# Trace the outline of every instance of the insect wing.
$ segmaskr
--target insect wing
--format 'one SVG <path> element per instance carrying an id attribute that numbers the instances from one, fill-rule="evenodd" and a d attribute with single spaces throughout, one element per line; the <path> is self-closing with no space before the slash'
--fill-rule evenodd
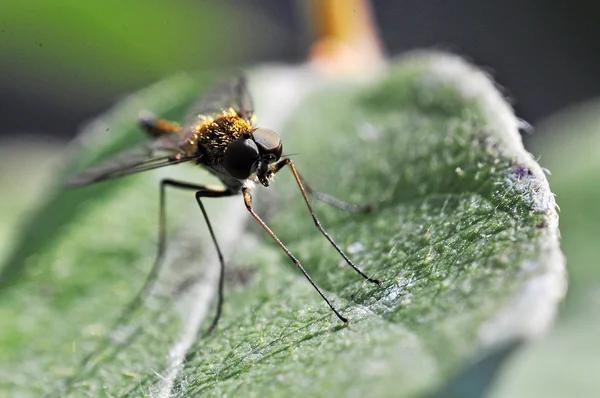
<path id="1" fill-rule="evenodd" d="M 189 110 L 187 115 L 184 119 L 184 126 L 190 126 L 195 124 L 199 116 L 211 116 L 233 107 L 240 117 L 249 120 L 253 117 L 254 111 L 252 100 L 247 88 L 247 83 L 244 75 L 237 78 L 222 82 L 206 92 Z"/>
<path id="2" fill-rule="evenodd" d="M 122 152 L 107 160 L 80 173 L 75 175 L 67 180 L 66 185 L 72 187 L 83 186 L 102 181 L 149 170 L 189 161 L 196 158 L 196 154 L 181 154 L 178 147 L 179 138 L 176 134 L 172 136 L 162 137 L 153 142 L 136 147 Z"/>
<path id="3" fill-rule="evenodd" d="M 240 76 L 234 79 L 224 82 L 215 86 L 202 96 L 190 109 L 184 121 L 184 126 L 188 126 L 180 134 L 176 134 L 160 137 L 152 142 L 123 152 L 96 166 L 90 168 L 68 179 L 66 185 L 74 187 L 87 185 L 98 182 L 140 172 L 189 161 L 197 158 L 196 154 L 181 153 L 180 147 L 185 144 L 189 137 L 193 136 L 194 132 L 190 127 L 195 125 L 200 115 L 211 116 L 232 107 L 244 119 L 250 120 L 253 115 L 253 103 L 247 88 L 245 76 Z"/>

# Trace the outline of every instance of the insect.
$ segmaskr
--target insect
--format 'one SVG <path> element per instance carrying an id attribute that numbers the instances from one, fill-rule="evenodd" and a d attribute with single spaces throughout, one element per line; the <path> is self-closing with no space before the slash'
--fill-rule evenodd
<path id="1" fill-rule="evenodd" d="M 310 276 L 299 261 L 253 209 L 251 190 L 255 185 L 268 187 L 277 173 L 287 166 L 291 170 L 316 227 L 333 246 L 351 268 L 368 281 L 381 286 L 382 282 L 367 276 L 355 265 L 322 227 L 308 199 L 308 195 L 341 209 L 352 212 L 364 211 L 369 208 L 349 204 L 324 193 L 314 191 L 301 176 L 292 161 L 282 153 L 282 144 L 278 135 L 271 130 L 254 126 L 254 114 L 252 101 L 244 77 L 238 77 L 216 86 L 200 99 L 190 110 L 182 125 L 158 118 L 149 113 L 142 113 L 138 121 L 150 139 L 148 143 L 126 151 L 69 179 L 67 185 L 73 187 L 87 185 L 161 167 L 189 162 L 203 167 L 221 180 L 223 187 L 214 187 L 164 178 L 160 183 L 159 236 L 157 256 L 148 280 L 157 275 L 164 256 L 166 243 L 165 224 L 166 187 L 194 191 L 196 200 L 202 213 L 218 255 L 220 267 L 217 310 L 209 330 L 214 330 L 221 315 L 223 299 L 225 261 L 203 204 L 203 198 L 216 198 L 241 195 L 247 209 L 252 216 L 300 270 L 339 319 L 345 323 L 349 322 L 334 306 Z"/>

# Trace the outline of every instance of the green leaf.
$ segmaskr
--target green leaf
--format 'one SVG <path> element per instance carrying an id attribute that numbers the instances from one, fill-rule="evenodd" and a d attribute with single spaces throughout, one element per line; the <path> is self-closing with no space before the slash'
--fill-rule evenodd
<path id="1" fill-rule="evenodd" d="M 556 326 L 544 340 L 521 353 L 502 376 L 495 390 L 494 397 L 530 397 L 535 396 L 554 397 L 577 396 L 595 396 L 600 389 L 600 381 L 596 376 L 600 347 L 597 342 L 600 325 L 600 269 L 597 264 L 600 256 L 600 248 L 597 244 L 600 194 L 600 160 L 596 154 L 600 144 L 600 102 L 596 100 L 564 110 L 549 118 L 537 127 L 536 134 L 530 141 L 532 152 L 540 156 L 540 162 L 552 172 L 549 179 L 560 202 L 561 234 L 561 245 L 568 260 L 569 290 L 558 317 Z"/>
<path id="2" fill-rule="evenodd" d="M 248 216 L 240 198 L 205 202 L 229 263 L 223 316 L 215 334 L 204 335 L 214 310 L 210 304 L 218 278 L 218 259 L 191 193 L 169 195 L 169 255 L 155 291 L 146 304 L 119 320 L 119 312 L 140 287 L 153 261 L 159 177 L 168 175 L 191 181 L 215 183 L 205 172 L 181 166 L 52 197 L 30 224 L 30 232 L 56 217 L 54 231 L 29 242 L 27 232 L 16 247 L 21 264 L 12 268 L 11 286 L 3 288 L 0 312 L 11 323 L 0 332 L 1 371 L 6 392 L 137 396 L 141 395 L 318 396 L 421 396 L 437 391 L 442 395 L 484 392 L 497 364 L 479 375 L 467 366 L 477 359 L 497 358 L 548 327 L 564 288 L 564 262 L 558 246 L 555 204 L 542 170 L 522 148 L 515 116 L 485 75 L 460 59 L 450 55 L 418 53 L 392 63 L 386 72 L 362 81 L 343 79 L 325 81 L 309 68 L 261 68 L 249 75 L 260 125 L 281 131 L 285 152 L 290 154 L 303 176 L 315 188 L 355 203 L 378 203 L 378 210 L 368 214 L 347 214 L 315 202 L 315 210 L 326 230 L 366 273 L 385 282 L 382 288 L 367 282 L 351 271 L 314 226 L 289 170 L 283 170 L 269 190 L 256 190 L 256 208 L 343 314 L 352 320 L 343 326 L 286 256 Z M 188 103 L 191 84 L 177 84 L 175 79 L 135 97 L 115 113 L 135 117 L 131 105 L 151 99 L 163 90 L 171 90 L 171 105 L 152 109 L 160 114 Z M 99 144 L 126 138 L 133 124 L 113 115 L 103 119 L 117 135 Z M 91 142 L 102 132 L 93 130 L 85 134 Z M 57 205 L 70 200 L 68 209 Z"/>

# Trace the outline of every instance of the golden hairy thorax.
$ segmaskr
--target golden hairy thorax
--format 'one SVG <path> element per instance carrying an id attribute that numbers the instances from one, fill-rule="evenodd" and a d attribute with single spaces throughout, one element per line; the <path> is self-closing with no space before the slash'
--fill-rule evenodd
<path id="1" fill-rule="evenodd" d="M 193 124 L 192 128 L 193 134 L 187 141 L 188 149 L 198 152 L 202 157 L 202 163 L 213 165 L 220 164 L 224 153 L 228 146 L 236 139 L 244 133 L 251 132 L 254 128 L 251 122 L 239 116 L 235 110 L 231 108 L 213 117 L 203 116 L 199 116 L 197 122 Z"/>

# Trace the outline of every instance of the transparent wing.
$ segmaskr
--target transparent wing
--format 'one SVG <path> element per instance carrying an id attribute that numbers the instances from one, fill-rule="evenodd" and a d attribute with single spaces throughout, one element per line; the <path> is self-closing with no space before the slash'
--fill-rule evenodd
<path id="1" fill-rule="evenodd" d="M 150 143 L 127 150 L 104 162 L 90 168 L 68 179 L 66 185 L 74 187 L 87 185 L 102 181 L 149 170 L 190 161 L 197 158 L 198 154 L 187 154 L 181 152 L 180 145 L 192 131 L 184 128 L 180 133 L 166 136 L 162 136 Z M 240 76 L 215 86 L 203 95 L 190 109 L 184 121 L 184 126 L 193 126 L 199 115 L 209 116 L 227 109 L 232 108 L 237 112 L 239 116 L 249 120 L 253 114 L 253 103 L 248 91 L 245 76 Z"/>
<path id="2" fill-rule="evenodd" d="M 184 126 L 193 125 L 199 115 L 211 116 L 213 114 L 232 108 L 242 117 L 248 120 L 252 117 L 254 110 L 252 100 L 247 88 L 246 78 L 242 75 L 218 84 L 204 94 L 189 110 L 184 120 Z"/>
<path id="3" fill-rule="evenodd" d="M 178 137 L 174 135 L 171 137 L 163 137 L 159 140 L 130 149 L 120 153 L 104 162 L 90 168 L 69 178 L 66 183 L 67 186 L 72 187 L 83 186 L 136 173 L 185 162 L 198 158 L 196 154 L 184 154 L 180 153 L 177 147 Z"/>

